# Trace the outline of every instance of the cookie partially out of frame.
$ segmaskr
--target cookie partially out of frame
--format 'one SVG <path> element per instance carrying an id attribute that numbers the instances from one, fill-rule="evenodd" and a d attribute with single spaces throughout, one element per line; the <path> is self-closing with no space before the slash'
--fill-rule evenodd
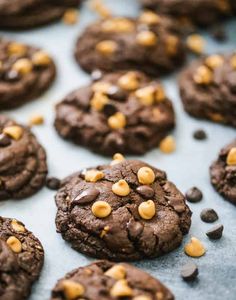
<path id="1" fill-rule="evenodd" d="M 57 213 L 56 220 L 57 231 L 62 234 L 63 238 L 70 243 L 74 249 L 90 256 L 118 261 L 140 260 L 140 259 L 157 257 L 173 250 L 181 244 L 184 235 L 188 232 L 191 222 L 191 213 L 185 202 L 185 198 L 172 182 L 167 180 L 166 173 L 143 162 L 135 160 L 122 160 L 119 155 L 110 165 L 101 166 L 84 170 L 66 178 L 56 196 Z"/>
<path id="2" fill-rule="evenodd" d="M 37 238 L 29 231 L 25 227 L 22 223 L 14 219 L 0 217 L 0 300 L 26 300 L 30 293 L 32 284 L 38 279 L 43 265 L 44 255 L 43 247 Z"/>
<path id="3" fill-rule="evenodd" d="M 116 264 L 108 261 L 98 261 L 87 266 L 76 269 L 69 273 L 63 278 L 58 281 L 52 292 L 51 300 L 61 300 L 65 299 L 70 300 L 77 299 L 98 300 L 111 300 L 124 298 L 127 300 L 174 300 L 173 294 L 157 279 L 145 272 L 131 265 L 124 263 L 120 263 Z"/>
<path id="4" fill-rule="evenodd" d="M 3 115 L 0 115 L 0 200 L 4 200 L 10 198 L 18 199 L 30 196 L 37 192 L 44 184 L 47 173 L 46 154 L 43 148 L 39 143 L 34 135 L 29 129 L 18 124 L 14 121 Z"/>
<path id="5" fill-rule="evenodd" d="M 227 200 L 231 202 L 236 205 L 236 139 L 222 149 L 221 150 L 217 159 L 217 160 L 212 163 L 210 170 L 211 182 L 217 191 Z"/>
<path id="6" fill-rule="evenodd" d="M 174 70 L 184 62 L 185 56 L 185 48 L 181 40 L 181 36 L 176 23 L 167 17 L 161 16 L 151 12 L 145 12 L 136 19 L 118 17 L 102 20 L 88 26 L 79 38 L 76 45 L 75 56 L 80 66 L 87 72 L 91 72 L 95 69 L 100 69 L 107 72 L 132 69 L 140 70 L 153 75 L 158 75 L 169 72 Z"/>
<path id="7" fill-rule="evenodd" d="M 135 71 L 111 73 L 106 75 L 97 81 L 92 82 L 89 86 L 83 87 L 71 93 L 61 102 L 56 106 L 56 115 L 55 126 L 59 134 L 64 138 L 89 148 L 96 152 L 106 155 L 112 155 L 117 152 L 139 154 L 144 153 L 152 148 L 157 147 L 159 143 L 168 133 L 174 127 L 175 119 L 173 108 L 171 103 L 166 96 L 163 88 L 159 82 L 152 80 L 140 72 Z"/>
<path id="8" fill-rule="evenodd" d="M 51 57 L 44 50 L 13 41 L 5 40 L 7 39 L 0 38 L 0 110 L 18 107 L 29 101 L 33 100 L 45 92 L 50 87 L 54 80 L 56 73 L 55 65 Z"/>
<path id="9" fill-rule="evenodd" d="M 211 55 L 195 61 L 188 66 L 183 72 L 180 78 L 179 87 L 180 85 L 180 92 L 184 107 L 188 113 L 197 118 L 206 119 L 224 124 L 230 125 L 236 127 L 236 53 L 230 54 L 219 54 Z"/>

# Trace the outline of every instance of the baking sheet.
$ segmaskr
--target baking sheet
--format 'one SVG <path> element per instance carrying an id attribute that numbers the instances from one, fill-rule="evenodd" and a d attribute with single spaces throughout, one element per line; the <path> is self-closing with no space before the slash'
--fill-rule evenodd
<path id="1" fill-rule="evenodd" d="M 225 201 L 215 192 L 210 184 L 208 170 L 209 165 L 216 156 L 221 147 L 231 141 L 236 135 L 236 131 L 232 128 L 193 119 L 184 112 L 179 97 L 174 75 L 163 80 L 167 93 L 173 101 L 177 116 L 177 127 L 173 133 L 177 142 L 177 151 L 167 156 L 156 149 L 139 158 L 155 166 L 167 171 L 169 177 L 183 193 L 192 186 L 200 187 L 205 195 L 202 203 L 189 205 L 193 211 L 192 226 L 189 234 L 180 248 L 165 256 L 154 260 L 145 260 L 134 264 L 158 278 L 172 290 L 178 300 L 184 299 L 231 300 L 236 300 L 236 207 Z M 80 22 L 74 26 L 67 26 L 61 23 L 30 31 L 17 33 L 12 33 L 5 31 L 0 31 L 0 35 L 43 47 L 52 54 L 56 61 L 58 68 L 58 76 L 55 84 L 47 93 L 38 99 L 16 110 L 5 113 L 23 123 L 27 122 L 32 113 L 39 113 L 44 115 L 46 121 L 44 126 L 33 127 L 33 130 L 47 151 L 48 159 L 49 174 L 61 178 L 77 170 L 102 163 L 109 162 L 109 159 L 94 154 L 85 149 L 62 140 L 56 133 L 52 125 L 54 117 L 54 106 L 65 94 L 78 87 L 89 82 L 89 77 L 77 67 L 73 57 L 73 50 L 76 38 L 85 26 L 97 17 L 85 5 L 80 13 Z M 67 272 L 77 267 L 85 265 L 94 260 L 74 251 L 56 232 L 54 222 L 56 211 L 54 200 L 54 192 L 44 188 L 34 196 L 25 200 L 0 202 L 0 215 L 8 217 L 13 217 L 22 221 L 41 241 L 45 250 L 45 263 L 40 279 L 34 286 L 30 300 L 40 300 L 49 299 L 51 290 L 58 279 L 62 277 Z M 200 210 L 207 207 L 215 208 L 220 217 L 219 222 L 223 223 L 225 227 L 223 239 L 214 242 L 209 241 L 205 234 L 206 230 L 212 225 L 202 223 L 199 217 Z M 229 37 L 228 43 L 220 44 L 207 35 L 207 53 L 228 51 L 236 49 L 236 21 L 231 21 L 225 24 Z M 206 255 L 199 259 L 193 259 L 186 256 L 183 251 L 183 245 L 192 236 L 199 238 L 205 245 L 207 249 Z M 136 0 L 122 0 L 116 1 L 108 0 L 107 3 L 115 14 L 129 15 L 134 16 L 138 14 L 139 8 Z M 188 284 L 182 281 L 179 274 L 182 265 L 192 260 L 199 265 L 199 277 L 194 283 Z M 192 137 L 193 131 L 199 128 L 205 129 L 209 138 L 205 141 L 195 141 Z"/>

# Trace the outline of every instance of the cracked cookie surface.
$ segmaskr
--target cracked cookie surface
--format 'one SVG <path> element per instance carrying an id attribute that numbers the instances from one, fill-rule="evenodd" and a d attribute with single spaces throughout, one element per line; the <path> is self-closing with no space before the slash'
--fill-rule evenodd
<path id="1" fill-rule="evenodd" d="M 84 170 L 65 179 L 56 196 L 57 211 L 56 222 L 57 229 L 62 235 L 64 239 L 71 243 L 74 249 L 91 256 L 101 258 L 108 258 L 112 260 L 136 260 L 157 257 L 177 248 L 181 243 L 184 234 L 188 232 L 191 222 L 191 213 L 185 202 L 185 198 L 175 185 L 167 180 L 165 172 L 152 167 L 140 161 L 114 160 L 111 165 Z"/>

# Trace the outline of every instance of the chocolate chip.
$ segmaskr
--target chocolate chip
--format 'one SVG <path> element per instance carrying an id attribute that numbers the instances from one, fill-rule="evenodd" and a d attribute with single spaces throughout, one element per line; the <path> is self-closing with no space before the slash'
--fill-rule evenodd
<path id="1" fill-rule="evenodd" d="M 215 210 L 210 208 L 205 208 L 207 209 L 203 209 L 200 215 L 202 221 L 203 221 L 207 223 L 211 223 L 216 221 L 217 219 L 218 221 L 218 216 Z"/>
<path id="2" fill-rule="evenodd" d="M 126 92 L 122 89 L 117 86 L 113 85 L 108 89 L 107 94 L 108 96 L 113 99 L 119 101 L 125 101 L 126 99 Z"/>
<path id="3" fill-rule="evenodd" d="M 218 225 L 213 226 L 211 229 L 206 232 L 206 235 L 211 239 L 215 239 L 213 240 L 219 239 L 223 236 L 222 235 L 224 227 L 222 224 L 218 224 Z"/>
<path id="4" fill-rule="evenodd" d="M 188 263 L 182 267 L 181 273 L 181 277 L 186 281 L 192 281 L 197 277 L 199 272 L 198 271 L 198 266 L 193 263 Z"/>
<path id="5" fill-rule="evenodd" d="M 80 194 L 75 197 L 72 201 L 71 206 L 73 207 L 77 205 L 83 204 L 87 204 L 92 202 L 93 201 L 99 196 L 100 192 L 98 189 L 94 188 L 90 188 L 84 191 Z"/>
<path id="6" fill-rule="evenodd" d="M 60 187 L 61 183 L 59 179 L 54 177 L 48 177 L 46 180 L 46 185 L 49 189 L 54 190 L 58 190 Z"/>
<path id="7" fill-rule="evenodd" d="M 116 113 L 117 112 L 117 108 L 112 104 L 110 103 L 108 103 L 104 105 L 103 111 L 105 115 L 109 117 L 110 116 Z"/>
<path id="8" fill-rule="evenodd" d="M 0 134 L 0 147 L 5 147 L 10 145 L 11 143 L 11 139 L 7 136 L 4 134 Z"/>
<path id="9" fill-rule="evenodd" d="M 91 77 L 93 81 L 97 81 L 101 79 L 103 75 L 102 71 L 101 71 L 98 69 L 97 69 L 93 71 L 91 75 Z"/>
<path id="10" fill-rule="evenodd" d="M 219 42 L 223 42 L 227 40 L 227 36 L 226 32 L 223 27 L 218 25 L 219 26 L 215 26 L 217 27 L 213 28 L 212 32 L 213 38 Z"/>
<path id="11" fill-rule="evenodd" d="M 140 222 L 130 221 L 127 226 L 129 234 L 131 240 L 135 239 L 141 234 L 143 230 L 143 226 Z"/>
<path id="12" fill-rule="evenodd" d="M 206 132 L 204 130 L 200 129 L 195 131 L 194 130 L 193 137 L 197 140 L 205 140 L 207 137 Z"/>
<path id="13" fill-rule="evenodd" d="M 152 198 L 154 195 L 154 191 L 151 187 L 146 185 L 141 185 L 143 186 L 139 186 L 136 190 L 137 192 L 145 198 L 148 199 Z"/>
<path id="14" fill-rule="evenodd" d="M 189 202 L 194 203 L 196 203 L 202 200 L 203 195 L 201 191 L 196 187 L 192 187 L 194 188 L 190 188 L 186 193 L 186 198 Z"/>
<path id="15" fill-rule="evenodd" d="M 236 72 L 232 72 L 228 74 L 227 78 L 227 82 L 230 89 L 232 93 L 236 93 Z"/>
<path id="16" fill-rule="evenodd" d="M 14 70 L 12 70 L 8 71 L 5 75 L 5 80 L 10 82 L 14 82 L 19 80 L 20 79 L 20 75 L 19 72 L 18 72 Z"/>

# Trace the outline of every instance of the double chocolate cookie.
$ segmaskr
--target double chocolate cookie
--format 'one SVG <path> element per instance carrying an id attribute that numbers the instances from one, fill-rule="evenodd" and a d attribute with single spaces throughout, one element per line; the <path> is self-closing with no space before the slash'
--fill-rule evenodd
<path id="1" fill-rule="evenodd" d="M 118 261 L 125 260 L 137 260 L 157 257 L 173 250 L 180 245 L 184 234 L 188 233 L 191 222 L 191 213 L 185 202 L 185 198 L 173 183 L 169 182 L 164 172 L 140 161 L 133 160 L 127 161 L 118 153 L 111 165 L 101 166 L 84 170 L 66 178 L 56 196 L 56 202 L 58 210 L 56 218 L 57 231 L 61 233 L 64 239 L 71 243 L 74 249 L 90 256 Z"/>
<path id="2" fill-rule="evenodd" d="M 173 300 L 174 297 L 170 291 L 158 280 L 152 277 L 152 276 L 137 268 L 128 264 L 122 263 L 116 264 L 106 261 L 98 261 L 85 267 L 81 267 L 67 274 L 63 279 L 59 280 L 52 292 L 51 300 L 61 300 L 65 299 L 70 300 L 77 299 L 98 300 L 111 300 L 115 299 L 138 300 Z"/>
<path id="3" fill-rule="evenodd" d="M 230 125 L 236 127 L 236 53 L 226 55 L 220 54 L 211 55 L 202 59 L 195 61 L 188 67 L 184 70 L 180 78 L 180 94 L 186 111 L 193 116 L 197 118 L 201 118 Z"/>
<path id="4" fill-rule="evenodd" d="M 218 21 L 223 17 L 226 17 L 232 15 L 232 8 L 230 0 L 173 0 L 141 0 L 142 5 L 146 8 L 157 11 L 158 13 L 167 14 L 178 18 L 187 19 L 190 21 L 202 26 L 212 24 Z"/>
<path id="5" fill-rule="evenodd" d="M 37 192 L 44 184 L 47 173 L 46 154 L 42 146 L 38 142 L 36 138 L 29 129 L 20 125 L 3 115 L 0 115 L 0 200 L 4 200 L 10 198 L 24 198 Z"/>
<path id="6" fill-rule="evenodd" d="M 168 99 L 163 88 L 159 82 L 153 81 L 140 72 L 134 71 L 124 72 L 110 73 L 86 87 L 83 87 L 70 94 L 61 102 L 56 106 L 56 115 L 55 126 L 57 131 L 63 138 L 71 140 L 76 143 L 90 148 L 95 151 L 104 155 L 111 155 L 117 152 L 138 154 L 142 154 L 152 148 L 157 147 L 160 142 L 174 126 L 175 122 L 175 118 L 173 108 L 171 103 Z"/>
<path id="7" fill-rule="evenodd" d="M 185 58 L 185 48 L 181 40 L 181 37 L 176 23 L 167 17 L 157 15 L 151 12 L 144 12 L 139 18 L 135 19 L 121 17 L 106 19 L 95 23 L 87 27 L 87 28 L 77 42 L 75 52 L 76 59 L 82 68 L 87 72 L 91 72 L 95 69 L 99 69 L 108 72 L 118 70 L 123 70 L 134 69 L 143 71 L 152 75 L 158 75 L 172 71 L 182 64 Z"/>
<path id="8" fill-rule="evenodd" d="M 236 205 L 236 138 L 233 142 L 226 146 L 221 150 L 217 159 L 211 166 L 210 169 L 211 182 L 217 191 L 226 199 Z"/>
<path id="9" fill-rule="evenodd" d="M 40 49 L 16 42 L 0 38 L 0 110 L 15 108 L 39 96 L 50 87 L 55 77 L 56 71 L 54 63 L 51 57 L 44 51 Z"/>
<path id="10" fill-rule="evenodd" d="M 41 25 L 46 24 L 61 18 L 64 14 L 68 8 L 77 7 L 81 0 L 18 0 L 0 0 L 0 28 L 7 28 L 19 30 L 20 29 L 27 29 Z"/>
<path id="11" fill-rule="evenodd" d="M 43 265 L 44 255 L 43 247 L 37 238 L 29 231 L 25 227 L 22 223 L 14 219 L 4 218 L 0 217 L 0 300 L 22 300 L 27 298 L 30 293 L 32 284 L 36 281 L 40 274 Z"/>

